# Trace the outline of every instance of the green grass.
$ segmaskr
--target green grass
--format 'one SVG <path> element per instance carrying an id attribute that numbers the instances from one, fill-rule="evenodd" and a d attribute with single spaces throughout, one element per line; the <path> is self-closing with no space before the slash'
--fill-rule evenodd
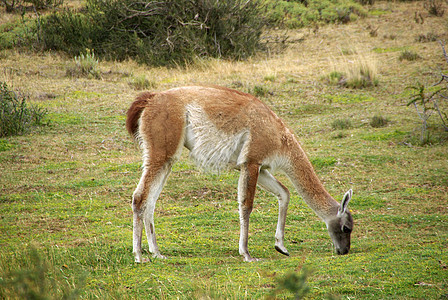
<path id="1" fill-rule="evenodd" d="M 2 56 L 2 65 L 13 70 L 14 86 L 30 94 L 30 99 L 49 111 L 46 117 L 49 125 L 28 134 L 0 139 L 0 298 L 22 299 L 32 294 L 52 299 L 70 296 L 86 299 L 262 299 L 273 293 L 283 279 L 307 271 L 308 299 L 324 299 L 330 295 L 342 299 L 445 299 L 448 292 L 448 219 L 447 215 L 448 185 L 447 136 L 431 118 L 430 130 L 433 142 L 422 146 L 414 141 L 419 139 L 419 121 L 412 107 L 405 106 L 411 94 L 405 87 L 417 80 L 424 81 L 430 69 L 445 64 L 439 46 L 416 41 L 405 34 L 408 23 L 398 24 L 403 16 L 394 11 L 409 12 L 413 2 L 396 2 L 393 11 L 373 17 L 400 27 L 396 40 L 372 39 L 365 30 L 358 35 L 360 23 L 337 26 L 342 35 L 333 38 L 334 27 L 322 27 L 299 44 L 291 45 L 293 54 L 277 54 L 272 57 L 254 58 L 247 62 L 211 61 L 208 68 L 144 68 L 133 62 L 101 62 L 102 80 L 66 77 L 64 66 L 72 60 L 56 54 L 34 54 L 11 51 Z M 184 152 L 176 164 L 157 204 L 155 223 L 160 249 L 169 259 L 140 264 L 133 263 L 131 197 L 141 175 L 141 153 L 125 130 L 125 112 L 138 92 L 129 86 L 129 77 L 119 74 L 143 74 L 156 83 L 159 90 L 201 82 L 228 86 L 240 81 L 242 91 L 259 89 L 264 101 L 283 119 L 297 136 L 328 191 L 339 201 L 350 187 L 355 191 L 350 206 L 355 221 L 351 252 L 346 256 L 335 256 L 325 225 L 304 202 L 282 173 L 275 175 L 292 191 L 286 226 L 286 244 L 291 256 L 285 257 L 274 250 L 274 238 L 278 209 L 277 199 L 258 188 L 250 226 L 249 249 L 252 255 L 263 260 L 255 263 L 244 263 L 238 252 L 239 226 L 237 196 L 238 171 L 210 174 L 199 171 Z M 396 53 L 376 53 L 381 84 L 362 90 L 327 84 L 319 79 L 321 72 L 334 53 L 316 52 L 316 47 L 325 37 L 325 49 L 335 49 L 348 41 L 344 39 L 365 41 L 366 46 L 358 49 L 409 47 L 423 56 L 413 63 L 400 63 Z M 425 25 L 435 27 L 436 18 L 426 18 Z M 278 298 L 293 297 L 284 290 Z M 146 240 L 143 255 L 149 256 Z M 40 97 L 49 93 L 56 97 Z"/>

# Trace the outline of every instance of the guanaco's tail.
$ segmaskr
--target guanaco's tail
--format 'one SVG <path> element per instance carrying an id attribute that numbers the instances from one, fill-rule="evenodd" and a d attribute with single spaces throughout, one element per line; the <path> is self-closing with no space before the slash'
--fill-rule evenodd
<path id="1" fill-rule="evenodd" d="M 136 138 L 138 130 L 140 117 L 143 111 L 148 105 L 148 100 L 150 100 L 156 94 L 148 92 L 147 92 L 140 94 L 136 99 L 131 105 L 127 112 L 126 126 L 127 130 L 132 137 Z"/>

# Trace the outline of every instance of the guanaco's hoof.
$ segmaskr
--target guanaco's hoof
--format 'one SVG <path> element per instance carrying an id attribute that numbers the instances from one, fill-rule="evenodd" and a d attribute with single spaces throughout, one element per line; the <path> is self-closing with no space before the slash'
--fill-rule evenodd
<path id="1" fill-rule="evenodd" d="M 288 256 L 290 255 L 288 251 L 285 249 L 286 250 L 282 250 L 280 247 L 276 246 L 275 245 L 275 249 L 280 253 L 284 255 Z"/>

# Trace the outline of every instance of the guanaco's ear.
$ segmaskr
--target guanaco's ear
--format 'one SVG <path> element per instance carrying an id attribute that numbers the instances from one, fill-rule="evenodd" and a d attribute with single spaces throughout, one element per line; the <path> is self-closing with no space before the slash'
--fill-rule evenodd
<path id="1" fill-rule="evenodd" d="M 347 207 L 350 200 L 351 200 L 353 192 L 352 193 L 352 189 L 350 189 L 350 190 L 346 192 L 341 202 L 339 210 L 339 212 L 337 213 L 341 214 L 347 211 L 348 211 Z"/>

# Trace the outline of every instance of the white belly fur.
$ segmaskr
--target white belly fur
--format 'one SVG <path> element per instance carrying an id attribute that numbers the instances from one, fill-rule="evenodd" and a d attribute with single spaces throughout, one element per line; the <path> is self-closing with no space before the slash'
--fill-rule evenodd
<path id="1" fill-rule="evenodd" d="M 235 134 L 229 134 L 220 130 L 208 119 L 207 115 L 200 107 L 193 105 L 187 105 L 187 120 L 184 146 L 190 150 L 190 156 L 199 167 L 208 171 L 217 172 L 231 168 L 235 168 L 242 164 L 246 161 L 250 137 L 249 130 L 243 130 Z"/>

